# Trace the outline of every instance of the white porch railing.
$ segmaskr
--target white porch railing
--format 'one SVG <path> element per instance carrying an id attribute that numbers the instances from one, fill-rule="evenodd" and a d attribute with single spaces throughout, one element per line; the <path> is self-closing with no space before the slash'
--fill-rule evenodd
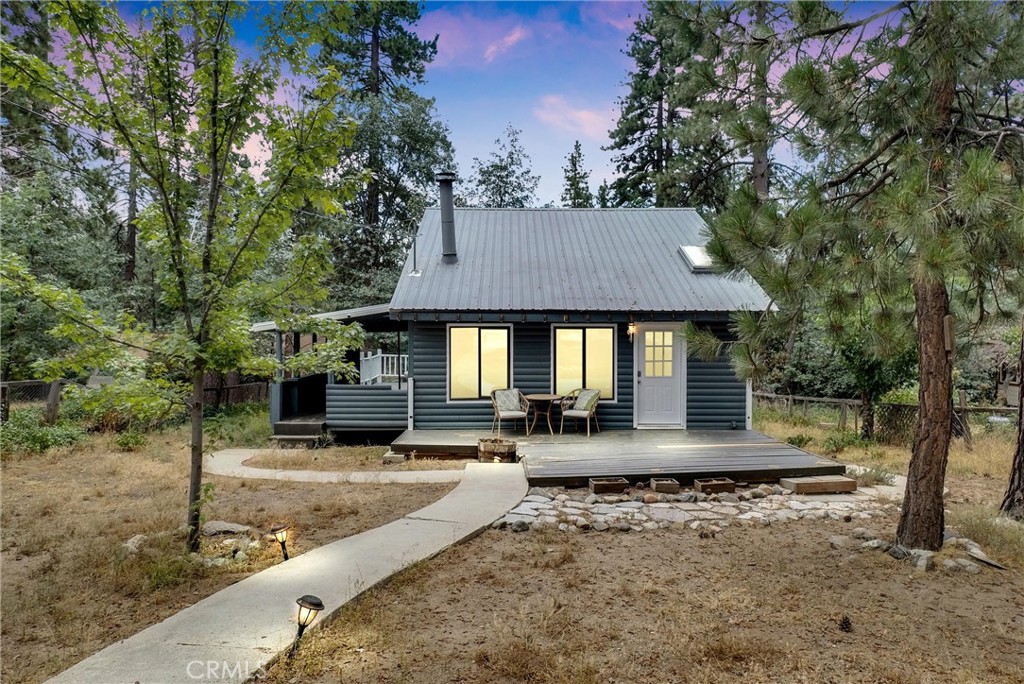
<path id="1" fill-rule="evenodd" d="M 374 384 L 398 382 L 400 378 L 405 378 L 408 374 L 408 355 L 386 354 L 379 349 L 374 352 L 361 351 L 360 360 L 360 384 Z"/>

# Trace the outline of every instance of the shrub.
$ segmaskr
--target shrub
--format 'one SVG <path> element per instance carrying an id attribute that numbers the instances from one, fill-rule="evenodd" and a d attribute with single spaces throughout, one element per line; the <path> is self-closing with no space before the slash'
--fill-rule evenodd
<path id="1" fill-rule="evenodd" d="M 916 382 L 915 383 L 891 390 L 883 395 L 880 399 L 880 403 L 918 405 L 918 398 L 919 388 Z"/>
<path id="2" fill-rule="evenodd" d="M 802 448 L 810 444 L 814 440 L 810 435 L 799 433 L 788 437 L 786 441 L 789 444 L 797 447 Z"/>
<path id="3" fill-rule="evenodd" d="M 218 448 L 243 447 L 264 447 L 272 434 L 272 428 L 269 418 L 269 404 L 265 402 L 259 403 L 240 404 L 223 407 L 217 412 L 205 418 L 204 423 L 210 443 Z"/>
<path id="4" fill-rule="evenodd" d="M 53 426 L 42 424 L 43 410 L 38 408 L 11 410 L 9 421 L 0 426 L 0 451 L 5 456 L 16 453 L 41 453 L 55 447 L 72 446 L 85 438 L 86 434 L 80 427 L 64 419 Z"/>
<path id="5" fill-rule="evenodd" d="M 145 447 L 148 443 L 148 439 L 145 434 L 134 430 L 130 430 L 121 433 L 114 439 L 114 443 L 120 451 L 130 452 L 137 451 Z"/>
<path id="6" fill-rule="evenodd" d="M 850 432 L 837 432 L 831 434 L 825 438 L 822 444 L 822 448 L 825 453 L 836 454 L 840 453 L 849 447 L 862 445 L 863 443 L 857 434 Z"/>
<path id="7" fill-rule="evenodd" d="M 97 431 L 122 432 L 128 430 L 146 430 L 185 419 L 184 389 L 178 385 L 169 381 L 141 378 L 115 382 L 95 389 L 74 385 L 65 390 L 62 410 L 65 415 L 78 417 L 87 429 Z"/>

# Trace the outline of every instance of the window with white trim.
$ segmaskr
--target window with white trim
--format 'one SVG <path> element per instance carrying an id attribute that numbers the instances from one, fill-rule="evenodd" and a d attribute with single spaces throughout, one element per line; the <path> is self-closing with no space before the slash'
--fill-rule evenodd
<path id="1" fill-rule="evenodd" d="M 502 327 L 450 326 L 449 331 L 448 357 L 449 375 L 449 400 L 477 400 L 489 398 L 491 390 L 509 387 L 510 369 L 510 328 Z"/>
<path id="2" fill-rule="evenodd" d="M 553 389 L 556 394 L 564 395 L 578 388 L 592 388 L 601 390 L 601 400 L 615 400 L 615 328 L 611 326 L 592 326 L 582 327 L 558 326 L 553 329 Z"/>

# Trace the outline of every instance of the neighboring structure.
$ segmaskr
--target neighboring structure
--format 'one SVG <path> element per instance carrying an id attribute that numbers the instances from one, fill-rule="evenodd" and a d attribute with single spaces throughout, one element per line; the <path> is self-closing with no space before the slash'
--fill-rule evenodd
<path id="1" fill-rule="evenodd" d="M 493 388 L 516 387 L 526 393 L 564 393 L 579 387 L 597 387 L 603 392 L 597 415 L 602 429 L 665 428 L 750 429 L 752 404 L 749 384 L 738 380 L 725 357 L 711 362 L 688 358 L 682 324 L 688 320 L 727 339 L 730 313 L 739 310 L 764 311 L 771 303 L 752 278 L 715 275 L 702 247 L 706 225 L 693 209 L 457 209 L 452 206 L 451 176 L 441 175 L 441 208 L 427 210 L 390 304 L 325 315 L 332 318 L 361 321 L 371 329 L 404 331 L 408 353 L 407 380 L 393 384 L 349 385 L 322 383 L 327 428 L 332 430 L 489 428 L 493 417 L 489 394 Z"/>
<path id="2" fill-rule="evenodd" d="M 1008 406 L 1014 407 L 1019 406 L 1021 399 L 1022 378 L 1023 374 L 1019 358 L 1003 362 L 999 367 L 997 381 L 997 404 L 1004 403 Z"/>

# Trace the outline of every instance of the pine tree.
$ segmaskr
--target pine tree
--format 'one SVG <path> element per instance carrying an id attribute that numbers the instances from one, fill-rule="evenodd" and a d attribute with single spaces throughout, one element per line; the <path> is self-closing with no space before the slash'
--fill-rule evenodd
<path id="1" fill-rule="evenodd" d="M 381 2 L 329 3 L 322 18 L 323 34 L 319 63 L 324 68 L 336 68 L 351 94 L 340 106 L 339 113 L 358 122 L 356 137 L 342 162 L 345 170 L 365 170 L 369 176 L 349 208 L 354 221 L 335 225 L 337 274 L 332 290 L 336 306 L 359 305 L 380 301 L 393 286 L 402 255 L 432 192 L 436 171 L 454 168 L 454 154 L 447 127 L 438 120 L 433 100 L 418 95 L 412 88 L 423 83 L 425 70 L 436 54 L 437 36 L 430 40 L 421 39 L 409 28 L 421 18 L 422 7 L 418 2 Z"/>
<path id="2" fill-rule="evenodd" d="M 471 180 L 470 205 L 493 208 L 524 208 L 529 206 L 536 200 L 535 193 L 540 178 L 531 173 L 530 159 L 520 141 L 521 132 L 509 124 L 506 129 L 504 138 L 495 139 L 496 150 L 491 153 L 485 162 L 478 157 L 473 160 L 474 175 Z"/>
<path id="3" fill-rule="evenodd" d="M 597 205 L 600 208 L 610 208 L 616 205 L 612 196 L 612 190 L 607 180 L 603 180 L 599 187 L 596 199 Z"/>
<path id="4" fill-rule="evenodd" d="M 565 183 L 561 198 L 563 206 L 573 208 L 589 208 L 594 206 L 594 197 L 589 186 L 589 172 L 584 169 L 583 162 L 583 154 L 580 142 L 576 140 L 573 149 L 567 157 L 567 164 L 563 169 Z"/>
<path id="5" fill-rule="evenodd" d="M 1017 443 L 1011 466 L 1010 478 L 1006 493 L 1000 507 L 1001 513 L 1024 523 L 1024 397 L 1020 397 L 1018 404 L 1017 425 Z M 1024 373 L 1024 317 L 1021 319 L 1021 337 L 1018 362 L 1018 373 Z"/>
<path id="6" fill-rule="evenodd" d="M 784 205 L 749 187 L 731 197 L 728 211 L 716 224 L 711 249 L 724 268 L 746 267 L 793 317 L 815 299 L 837 321 L 849 316 L 866 323 L 864 336 L 881 354 L 891 333 L 915 325 L 921 405 L 897 537 L 904 546 L 933 549 L 940 547 L 944 522 L 942 494 L 952 424 L 952 334 L 957 317 L 963 324 L 972 305 L 976 321 L 1010 312 L 1012 303 L 1024 301 L 1024 279 L 1017 265 L 1024 262 L 1024 198 L 1021 194 L 1024 130 L 1018 79 L 1024 71 L 1024 26 L 1019 5 L 921 2 L 885 7 L 890 27 L 877 31 L 877 15 L 852 21 L 797 15 L 791 30 L 763 35 L 795 45 L 808 36 L 837 47 L 856 29 L 855 50 L 823 50 L 817 59 L 797 60 L 781 80 L 793 116 L 804 122 L 805 133 L 786 132 L 788 139 L 806 152 L 814 173 Z M 753 358 L 760 329 L 747 318 L 736 325 L 742 339 L 748 340 L 747 363 Z"/>

